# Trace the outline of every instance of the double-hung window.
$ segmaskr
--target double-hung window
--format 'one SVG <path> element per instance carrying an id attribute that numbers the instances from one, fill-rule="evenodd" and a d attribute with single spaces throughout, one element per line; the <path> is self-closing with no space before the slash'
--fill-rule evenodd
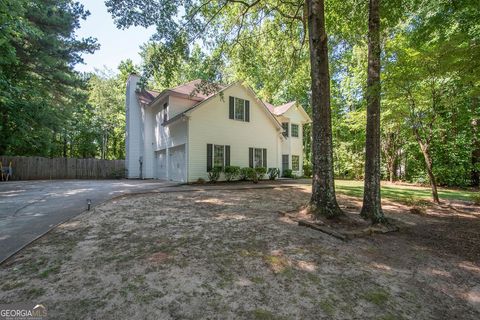
<path id="1" fill-rule="evenodd" d="M 245 100 L 239 98 L 235 98 L 234 117 L 235 120 L 245 121 Z"/>
<path id="2" fill-rule="evenodd" d="M 299 125 L 297 124 L 291 124 L 291 136 L 294 137 L 299 137 Z"/>
<path id="3" fill-rule="evenodd" d="M 207 144 L 207 172 L 210 172 L 213 167 L 223 167 L 230 166 L 230 145 L 225 145 Z"/>
<path id="4" fill-rule="evenodd" d="M 216 167 L 216 166 L 220 167 L 224 167 L 225 163 L 225 146 L 223 145 L 214 145 L 213 162 L 213 166 Z"/>
<path id="5" fill-rule="evenodd" d="M 239 98 L 230 96 L 229 99 L 229 118 L 235 120 L 247 122 L 251 121 L 250 120 L 250 101 Z"/>
<path id="6" fill-rule="evenodd" d="M 265 148 L 249 148 L 249 166 L 253 168 L 262 167 L 267 168 L 267 149 Z"/>

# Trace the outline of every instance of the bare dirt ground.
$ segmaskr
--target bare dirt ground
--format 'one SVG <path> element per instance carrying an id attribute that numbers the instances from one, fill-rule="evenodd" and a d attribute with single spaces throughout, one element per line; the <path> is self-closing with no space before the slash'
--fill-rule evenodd
<path id="1" fill-rule="evenodd" d="M 390 218 L 396 219 L 400 227 L 400 232 L 361 238 L 345 242 L 311 229 L 299 226 L 277 212 L 296 209 L 308 201 L 309 189 L 306 185 L 288 188 L 178 192 L 128 196 L 111 201 L 62 225 L 28 247 L 0 267 L 1 288 L 0 302 L 36 301 L 47 306 L 50 319 L 376 319 L 480 319 L 480 211 L 478 207 L 458 206 L 456 210 L 449 208 L 429 207 L 424 214 L 412 214 L 406 206 L 385 202 L 384 209 Z M 342 207 L 351 212 L 360 211 L 358 199 L 339 196 Z"/>

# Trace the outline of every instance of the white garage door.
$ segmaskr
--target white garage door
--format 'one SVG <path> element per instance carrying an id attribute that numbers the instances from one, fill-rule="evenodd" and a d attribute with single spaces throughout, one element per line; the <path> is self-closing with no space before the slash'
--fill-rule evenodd
<path id="1" fill-rule="evenodd" d="M 180 146 L 174 147 L 169 149 L 169 179 L 173 181 L 186 182 L 186 170 L 185 145 Z"/>
<path id="2" fill-rule="evenodd" d="M 156 151 L 156 178 L 159 179 L 166 179 L 167 177 L 166 158 L 166 150 L 162 150 L 160 151 Z"/>

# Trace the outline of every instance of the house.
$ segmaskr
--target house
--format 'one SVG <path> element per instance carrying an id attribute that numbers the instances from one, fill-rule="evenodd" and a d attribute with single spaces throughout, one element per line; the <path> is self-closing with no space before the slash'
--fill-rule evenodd
<path id="1" fill-rule="evenodd" d="M 304 109 L 295 101 L 276 107 L 260 100 L 250 88 L 240 83 L 236 83 L 218 88 L 217 93 L 205 94 L 196 89 L 202 80 L 197 80 L 160 92 L 138 89 L 139 76 L 133 74 L 128 78 L 126 97 L 126 165 L 128 178 L 145 178 L 164 179 L 182 182 L 194 182 L 200 178 L 207 179 L 210 168 L 217 166 L 264 167 L 269 168 L 292 169 L 294 174 L 302 176 L 303 150 L 303 125 L 311 121 Z"/>

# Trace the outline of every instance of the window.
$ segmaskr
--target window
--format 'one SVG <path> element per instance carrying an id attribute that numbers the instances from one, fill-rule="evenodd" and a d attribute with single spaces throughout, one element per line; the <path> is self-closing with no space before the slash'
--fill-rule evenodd
<path id="1" fill-rule="evenodd" d="M 237 120 L 247 122 L 251 121 L 250 120 L 250 102 L 247 100 L 242 99 L 230 96 L 229 99 L 229 119 Z"/>
<path id="2" fill-rule="evenodd" d="M 299 156 L 297 155 L 292 155 L 292 170 L 295 171 L 299 171 Z"/>
<path id="3" fill-rule="evenodd" d="M 225 156 L 224 150 L 225 146 L 223 145 L 214 145 L 214 149 L 213 164 L 214 167 L 218 166 L 220 167 L 224 167 L 225 161 L 225 159 L 224 154 Z"/>
<path id="4" fill-rule="evenodd" d="M 207 144 L 207 172 L 211 171 L 213 167 L 221 167 L 230 166 L 230 145 L 221 145 Z"/>
<path id="5" fill-rule="evenodd" d="M 262 167 L 262 149 L 255 148 L 254 151 L 254 167 Z"/>
<path id="6" fill-rule="evenodd" d="M 266 168 L 267 166 L 267 149 L 263 148 L 249 148 L 249 166 L 253 168 L 259 167 L 263 167 Z"/>
<path id="7" fill-rule="evenodd" d="M 291 127 L 291 136 L 294 137 L 298 137 L 299 135 L 299 126 L 296 124 L 292 124 Z"/>
<path id="8" fill-rule="evenodd" d="M 165 122 L 169 119 L 168 118 L 167 108 L 168 106 L 166 102 L 163 106 L 163 122 Z"/>
<path id="9" fill-rule="evenodd" d="M 245 100 L 239 98 L 235 98 L 234 117 L 235 120 L 238 120 L 245 121 Z"/>
<path id="10" fill-rule="evenodd" d="M 288 126 L 288 122 L 283 122 L 285 123 L 282 123 L 283 132 L 282 133 L 284 137 L 288 137 L 289 133 Z"/>

